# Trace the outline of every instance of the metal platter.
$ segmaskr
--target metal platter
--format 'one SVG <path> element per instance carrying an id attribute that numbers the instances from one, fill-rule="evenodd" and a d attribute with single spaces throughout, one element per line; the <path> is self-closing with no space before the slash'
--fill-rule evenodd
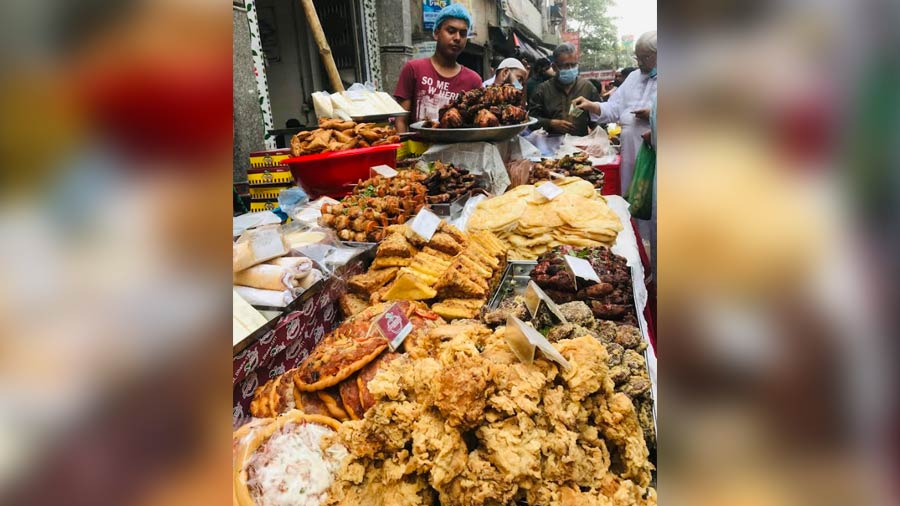
<path id="1" fill-rule="evenodd" d="M 363 116 L 351 116 L 352 120 L 358 123 L 385 123 L 391 118 L 401 117 L 405 117 L 409 115 L 408 111 L 401 113 L 394 113 L 373 115 Z"/>
<path id="2" fill-rule="evenodd" d="M 424 121 L 413 123 L 410 128 L 419 133 L 422 139 L 435 143 L 476 142 L 495 142 L 511 139 L 529 127 L 537 123 L 537 118 L 530 118 L 526 123 L 498 127 L 476 128 L 423 128 Z"/>

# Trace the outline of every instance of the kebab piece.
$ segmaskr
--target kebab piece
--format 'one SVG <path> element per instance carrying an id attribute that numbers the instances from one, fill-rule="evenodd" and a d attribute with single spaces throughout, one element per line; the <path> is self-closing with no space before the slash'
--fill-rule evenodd
<path id="1" fill-rule="evenodd" d="M 475 187 L 476 183 L 476 177 L 464 169 L 458 168 L 451 164 L 445 164 L 439 161 L 434 161 L 433 172 L 424 179 L 423 183 L 428 189 L 428 202 L 432 204 L 443 203 L 455 200 Z"/>
<path id="2" fill-rule="evenodd" d="M 595 188 L 602 188 L 604 181 L 604 173 L 596 168 L 590 163 L 588 153 L 581 152 L 574 155 L 567 155 L 558 160 L 548 159 L 544 159 L 534 165 L 528 184 L 533 184 L 539 181 L 550 180 L 552 173 L 567 177 L 575 176 L 586 180 L 592 183 Z"/>
<path id="3" fill-rule="evenodd" d="M 427 188 L 420 182 L 425 176 L 415 171 L 404 171 L 392 178 L 377 176 L 357 184 L 352 194 L 347 196 L 338 204 L 323 204 L 321 211 L 322 215 L 321 224 L 335 230 L 342 241 L 368 242 L 378 242 L 384 237 L 386 228 L 391 225 L 404 223 L 425 205 Z"/>
<path id="4" fill-rule="evenodd" d="M 636 326 L 637 320 L 634 305 L 630 273 L 625 259 L 612 253 L 608 248 L 575 248 L 571 246 L 559 246 L 538 258 L 538 263 L 529 275 L 556 303 L 565 303 L 578 300 L 586 302 L 597 319 L 609 320 Z M 589 261 L 600 279 L 599 283 L 580 280 L 576 290 L 575 281 L 567 269 L 564 258 L 567 255 L 579 257 Z"/>

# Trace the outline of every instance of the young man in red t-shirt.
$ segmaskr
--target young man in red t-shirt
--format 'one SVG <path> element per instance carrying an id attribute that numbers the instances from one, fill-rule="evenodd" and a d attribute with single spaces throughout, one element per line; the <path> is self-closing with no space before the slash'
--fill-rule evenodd
<path id="1" fill-rule="evenodd" d="M 427 119 L 438 120 L 438 111 L 458 97 L 460 93 L 481 87 L 482 81 L 477 73 L 457 63 L 457 58 L 466 45 L 471 18 L 464 6 L 454 3 L 444 8 L 439 12 L 435 22 L 433 35 L 437 43 L 435 53 L 429 58 L 423 58 L 409 61 L 402 68 L 394 94 L 402 107 L 410 112 L 409 118 L 396 118 L 395 123 L 398 132 L 406 132 L 410 123 Z"/>

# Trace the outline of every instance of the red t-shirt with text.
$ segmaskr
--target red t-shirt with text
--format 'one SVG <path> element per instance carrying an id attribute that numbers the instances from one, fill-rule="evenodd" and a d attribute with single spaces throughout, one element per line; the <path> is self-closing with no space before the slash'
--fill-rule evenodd
<path id="1" fill-rule="evenodd" d="M 451 78 L 445 78 L 438 73 L 432 63 L 430 58 L 423 58 L 408 61 L 402 68 L 395 91 L 394 96 L 403 100 L 412 99 L 410 123 L 427 119 L 438 120 L 438 111 L 458 97 L 460 93 L 481 87 L 482 81 L 478 74 L 470 69 L 463 66 L 458 74 Z"/>

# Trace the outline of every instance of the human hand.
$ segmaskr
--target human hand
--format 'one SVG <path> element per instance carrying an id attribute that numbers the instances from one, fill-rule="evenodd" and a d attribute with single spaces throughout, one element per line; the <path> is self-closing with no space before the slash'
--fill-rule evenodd
<path id="1" fill-rule="evenodd" d="M 579 108 L 595 114 L 600 114 L 600 104 L 596 102 L 593 102 L 584 97 L 577 97 L 572 101 L 572 105 Z"/>
<path id="2" fill-rule="evenodd" d="M 650 120 L 650 109 L 648 108 L 644 108 L 646 109 L 641 109 L 632 111 L 632 112 L 637 118 L 648 121 Z"/>
<path id="3" fill-rule="evenodd" d="M 649 129 L 642 134 L 642 138 L 647 144 L 651 143 L 651 132 Z"/>
<path id="4" fill-rule="evenodd" d="M 550 125 L 552 130 L 556 133 L 570 134 L 574 132 L 575 128 L 572 122 L 564 120 L 557 120 L 551 120 Z"/>

